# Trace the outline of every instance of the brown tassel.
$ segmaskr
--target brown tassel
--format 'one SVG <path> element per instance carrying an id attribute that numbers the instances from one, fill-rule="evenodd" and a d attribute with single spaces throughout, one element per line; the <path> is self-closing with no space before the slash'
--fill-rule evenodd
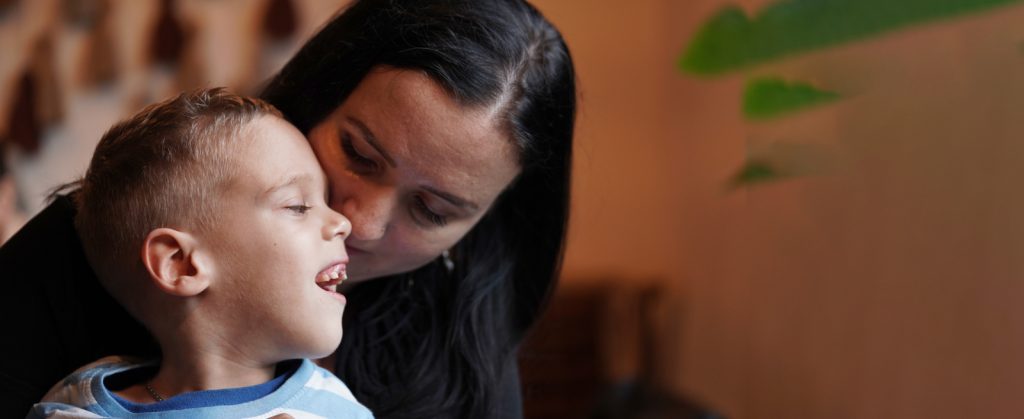
<path id="1" fill-rule="evenodd" d="M 268 38 L 274 41 L 282 41 L 288 39 L 295 33 L 297 26 L 297 20 L 295 8 L 291 0 L 271 0 L 263 23 L 264 31 Z"/>
<path id="2" fill-rule="evenodd" d="M 6 145 L 3 141 L 0 141 L 0 185 L 3 181 L 3 178 L 7 175 L 8 171 L 6 164 L 6 154 L 7 150 Z"/>
<path id="3" fill-rule="evenodd" d="M 62 5 L 62 12 L 63 18 L 67 25 L 88 34 L 85 53 L 82 57 L 82 62 L 75 63 L 75 68 L 81 68 L 81 81 L 86 86 L 99 84 L 113 81 L 116 77 L 112 52 L 112 43 L 109 38 L 107 20 L 110 8 L 107 0 L 63 0 Z"/>
<path id="4" fill-rule="evenodd" d="M 43 126 L 49 126 L 57 123 L 64 117 L 64 105 L 62 101 L 63 97 L 57 77 L 52 37 L 46 36 L 38 42 L 31 65 L 37 104 L 35 110 L 38 114 L 37 122 Z"/>
<path id="5" fill-rule="evenodd" d="M 151 45 L 152 56 L 155 62 L 158 63 L 173 65 L 180 61 L 184 50 L 185 38 L 185 34 L 181 25 L 174 16 L 172 4 L 172 0 L 161 0 L 161 5 L 160 16 L 158 20 Z"/>
<path id="6" fill-rule="evenodd" d="M 106 8 L 106 2 L 102 0 L 65 0 L 61 3 L 62 9 L 62 17 L 67 24 L 87 31 L 90 31 L 100 24 Z"/>
<path id="7" fill-rule="evenodd" d="M 31 73 L 25 72 L 19 84 L 15 102 L 10 114 L 8 137 L 11 142 L 28 153 L 33 154 L 38 151 L 39 147 L 41 132 L 36 112 L 35 82 Z"/>
<path id="8" fill-rule="evenodd" d="M 8 13 L 14 10 L 18 0 L 0 0 L 0 18 L 2 18 Z"/>

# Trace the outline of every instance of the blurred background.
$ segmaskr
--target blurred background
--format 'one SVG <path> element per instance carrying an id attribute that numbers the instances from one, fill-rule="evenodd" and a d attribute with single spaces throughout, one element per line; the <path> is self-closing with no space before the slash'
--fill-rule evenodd
<path id="1" fill-rule="evenodd" d="M 570 239 L 561 285 L 544 318 L 520 352 L 526 410 L 530 418 L 616 417 L 839 418 L 1016 418 L 1024 416 L 1024 304 L 1024 194 L 1015 193 L 1024 176 L 1024 3 L 1010 0 L 637 0 L 537 0 L 533 1 L 563 32 L 575 58 L 581 93 Z M 48 190 L 81 174 L 101 133 L 113 122 L 145 105 L 190 87 L 224 85 L 252 93 L 346 0 L 0 0 L 0 236 L 7 237 L 44 205 Z"/>

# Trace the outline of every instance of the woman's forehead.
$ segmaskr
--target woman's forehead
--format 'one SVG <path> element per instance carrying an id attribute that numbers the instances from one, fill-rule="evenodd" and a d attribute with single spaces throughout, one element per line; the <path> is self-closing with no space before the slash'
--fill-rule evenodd
<path id="1" fill-rule="evenodd" d="M 409 70 L 382 69 L 370 72 L 345 102 L 336 116 L 342 124 L 369 132 L 394 162 L 398 172 L 410 178 L 469 195 L 487 205 L 504 189 L 519 172 L 517 151 L 502 122 L 491 110 L 484 107 L 466 107 L 461 105 L 443 88 L 423 73 Z"/>

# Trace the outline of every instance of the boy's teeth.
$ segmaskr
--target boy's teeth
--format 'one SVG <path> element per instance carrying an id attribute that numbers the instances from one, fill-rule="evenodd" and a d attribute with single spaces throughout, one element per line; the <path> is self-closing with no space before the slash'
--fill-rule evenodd
<path id="1" fill-rule="evenodd" d="M 331 280 L 338 279 L 339 277 L 339 275 L 337 271 L 332 271 L 329 276 Z"/>

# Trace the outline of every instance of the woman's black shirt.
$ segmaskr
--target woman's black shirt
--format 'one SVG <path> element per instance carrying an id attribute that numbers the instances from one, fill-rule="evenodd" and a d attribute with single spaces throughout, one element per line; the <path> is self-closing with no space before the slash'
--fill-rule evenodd
<path id="1" fill-rule="evenodd" d="M 70 198 L 61 195 L 0 248 L 0 276 L 3 282 L 3 291 L 0 295 L 0 321 L 3 325 L 3 349 L 0 353 L 0 417 L 22 417 L 54 384 L 79 367 L 105 356 L 117 354 L 151 357 L 158 355 L 158 348 L 148 332 L 136 321 L 102 288 L 86 260 L 73 224 L 75 210 Z"/>

